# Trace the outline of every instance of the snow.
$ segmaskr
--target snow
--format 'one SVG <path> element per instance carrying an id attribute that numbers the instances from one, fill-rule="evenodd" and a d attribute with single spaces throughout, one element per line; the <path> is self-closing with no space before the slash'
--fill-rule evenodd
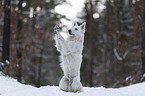
<path id="1" fill-rule="evenodd" d="M 76 19 L 78 13 L 81 12 L 83 7 L 84 7 L 84 2 L 86 1 L 82 0 L 65 0 L 70 3 L 70 5 L 66 3 L 59 5 L 55 7 L 55 11 L 60 14 L 64 15 L 68 18 L 72 20 Z"/>
<path id="2" fill-rule="evenodd" d="M 64 15 L 69 19 L 71 20 L 61 19 L 62 24 L 66 25 L 68 28 L 71 28 L 75 21 L 79 21 L 78 17 L 77 19 L 78 14 L 80 14 L 80 13 L 85 5 L 84 6 L 85 0 L 67 0 L 65 1 L 69 3 L 64 3 L 55 7 L 55 9 L 54 9 L 56 13 L 58 13 Z M 67 30 L 63 28 L 62 30 L 65 31 Z"/>
<path id="3" fill-rule="evenodd" d="M 118 54 L 116 49 L 113 50 L 115 55 L 119 61 L 122 61 L 124 59 L 118 55 L 120 54 Z"/>
<path id="4" fill-rule="evenodd" d="M 6 62 L 8 66 L 10 63 L 7 59 Z"/>
<path id="5" fill-rule="evenodd" d="M 4 66 L 4 63 L 1 63 L 2 66 Z"/>
<path id="6" fill-rule="evenodd" d="M 145 96 L 145 82 L 136 84 L 130 86 L 119 88 L 112 88 L 96 87 L 91 87 L 93 88 L 88 87 L 84 87 L 84 91 L 79 93 L 65 92 L 61 91 L 58 86 L 45 86 L 38 88 L 34 87 L 34 86 L 22 84 L 18 82 L 17 81 L 17 80 L 11 78 L 6 76 L 4 76 L 0 74 L 0 96 Z"/>

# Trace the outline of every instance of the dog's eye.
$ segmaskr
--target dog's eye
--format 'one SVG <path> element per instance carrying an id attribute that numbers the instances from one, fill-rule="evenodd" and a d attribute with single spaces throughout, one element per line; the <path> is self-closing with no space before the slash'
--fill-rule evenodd
<path id="1" fill-rule="evenodd" d="M 75 30 L 78 30 L 76 27 Z"/>

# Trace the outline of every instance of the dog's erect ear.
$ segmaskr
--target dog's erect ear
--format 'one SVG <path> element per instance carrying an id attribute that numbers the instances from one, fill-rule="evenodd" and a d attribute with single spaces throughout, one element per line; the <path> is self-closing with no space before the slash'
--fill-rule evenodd
<path id="1" fill-rule="evenodd" d="M 77 21 L 76 23 L 75 21 L 74 26 L 78 26 Z"/>
<path id="2" fill-rule="evenodd" d="M 83 31 L 84 32 L 85 32 L 86 26 L 86 22 L 84 22 L 84 23 L 80 25 Z"/>

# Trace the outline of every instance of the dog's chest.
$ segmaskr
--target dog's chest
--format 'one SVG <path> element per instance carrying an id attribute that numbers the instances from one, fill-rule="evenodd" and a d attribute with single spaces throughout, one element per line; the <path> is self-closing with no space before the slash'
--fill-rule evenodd
<path id="1" fill-rule="evenodd" d="M 67 43 L 69 49 L 74 52 L 81 52 L 82 51 L 82 47 L 83 47 L 82 43 L 80 39 L 72 40 L 70 39 Z"/>

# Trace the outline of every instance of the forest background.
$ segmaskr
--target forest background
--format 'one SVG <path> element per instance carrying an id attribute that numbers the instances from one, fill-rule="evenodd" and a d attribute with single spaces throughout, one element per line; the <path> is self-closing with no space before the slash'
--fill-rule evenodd
<path id="1" fill-rule="evenodd" d="M 19 82 L 33 85 L 39 87 L 45 85 L 58 85 L 61 78 L 63 74 L 61 69 L 59 65 L 59 54 L 56 50 L 54 41 L 53 37 L 54 33 L 53 29 L 55 25 L 59 25 L 63 31 L 67 32 L 67 28 L 71 26 L 75 20 L 80 24 L 84 22 L 87 22 L 83 55 L 83 60 L 81 70 L 81 81 L 84 86 L 94 86 L 115 87 L 119 87 L 128 85 L 144 81 L 145 79 L 144 72 L 145 74 L 145 7 L 145 0 L 84 0 L 83 5 L 81 11 L 77 13 L 76 17 L 70 18 L 64 14 L 60 14 L 64 12 L 63 11 L 59 13 L 56 9 L 61 9 L 63 4 L 66 6 L 73 6 L 70 0 L 0 0 L 0 66 L 0 70 L 4 73 L 14 78 L 16 78 Z M 70 14 L 75 12 L 77 10 L 70 10 Z M 63 10 L 67 10 L 64 6 Z M 73 4 L 80 3 L 77 2 Z"/>

